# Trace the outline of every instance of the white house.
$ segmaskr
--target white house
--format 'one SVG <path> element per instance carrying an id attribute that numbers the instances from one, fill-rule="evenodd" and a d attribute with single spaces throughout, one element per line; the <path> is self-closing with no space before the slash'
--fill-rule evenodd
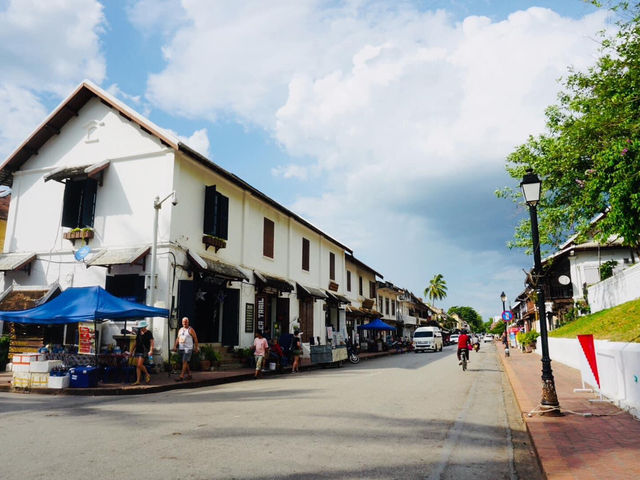
<path id="1" fill-rule="evenodd" d="M 170 309 L 171 320 L 154 319 L 152 329 L 159 352 L 166 358 L 179 317 L 188 315 L 202 342 L 220 343 L 229 346 L 249 346 L 257 328 L 272 336 L 291 331 L 299 323 L 305 343 L 313 338 L 326 341 L 326 325 L 344 326 L 348 291 L 347 256 L 353 255 L 350 249 L 228 171 L 215 164 L 92 83 L 85 81 L 55 109 L 0 167 L 0 182 L 13 185 L 3 253 L 0 257 L 1 286 L 5 292 L 14 284 L 23 289 L 57 283 L 61 287 L 99 285 L 116 295 L 148 303 L 154 297 L 154 305 Z M 153 266 L 154 216 L 158 214 L 155 296 L 150 291 Z M 91 250 L 83 259 L 77 250 L 85 243 Z"/>

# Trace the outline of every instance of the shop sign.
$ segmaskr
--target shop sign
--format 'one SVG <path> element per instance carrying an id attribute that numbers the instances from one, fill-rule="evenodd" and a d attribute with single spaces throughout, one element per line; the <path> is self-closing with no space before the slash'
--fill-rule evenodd
<path id="1" fill-rule="evenodd" d="M 78 354 L 95 354 L 95 331 L 94 324 L 90 322 L 79 322 L 78 325 L 79 341 L 78 350 Z"/>
<path id="2" fill-rule="evenodd" d="M 255 317 L 254 304 L 250 303 L 246 303 L 245 308 L 245 333 L 253 333 L 255 326 Z"/>
<path id="3" fill-rule="evenodd" d="M 257 329 L 264 332 L 265 322 L 265 310 L 266 304 L 265 306 L 266 299 L 263 295 L 256 298 L 257 302 Z"/>
<path id="4" fill-rule="evenodd" d="M 332 291 L 337 292 L 339 288 L 339 284 L 335 283 L 337 282 L 330 281 L 328 287 L 328 289 Z"/>

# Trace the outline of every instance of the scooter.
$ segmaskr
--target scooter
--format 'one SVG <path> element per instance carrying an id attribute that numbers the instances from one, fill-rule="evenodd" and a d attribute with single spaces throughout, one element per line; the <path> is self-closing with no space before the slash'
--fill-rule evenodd
<path id="1" fill-rule="evenodd" d="M 353 344 L 353 343 L 349 341 L 346 345 L 348 357 L 348 360 L 353 364 L 358 364 L 360 360 L 358 355 L 357 346 Z"/>

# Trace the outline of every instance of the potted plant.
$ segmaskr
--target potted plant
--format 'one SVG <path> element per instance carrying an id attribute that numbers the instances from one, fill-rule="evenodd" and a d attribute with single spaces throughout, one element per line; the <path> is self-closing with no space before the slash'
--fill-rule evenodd
<path id="1" fill-rule="evenodd" d="M 205 371 L 210 370 L 212 366 L 218 366 L 219 360 L 216 352 L 212 345 L 200 345 L 200 361 L 201 369 Z"/>
<path id="2" fill-rule="evenodd" d="M 173 371 L 178 371 L 179 373 L 182 369 L 182 357 L 179 353 L 175 352 L 170 354 L 170 366 Z"/>
<path id="3" fill-rule="evenodd" d="M 537 338 L 541 335 L 537 332 L 535 331 L 531 331 L 525 334 L 524 342 L 526 350 L 527 353 L 531 353 L 536 347 L 536 342 Z"/>

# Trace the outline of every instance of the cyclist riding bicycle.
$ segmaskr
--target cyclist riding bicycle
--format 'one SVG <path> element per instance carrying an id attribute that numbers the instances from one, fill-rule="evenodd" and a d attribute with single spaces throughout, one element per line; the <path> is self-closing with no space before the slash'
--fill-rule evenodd
<path id="1" fill-rule="evenodd" d="M 459 365 L 463 364 L 462 363 L 461 354 L 462 352 L 466 357 L 467 361 L 469 361 L 469 355 L 468 353 L 472 346 L 470 337 L 468 335 L 466 330 L 463 330 L 459 337 L 458 342 L 457 357 L 459 361 Z"/>

